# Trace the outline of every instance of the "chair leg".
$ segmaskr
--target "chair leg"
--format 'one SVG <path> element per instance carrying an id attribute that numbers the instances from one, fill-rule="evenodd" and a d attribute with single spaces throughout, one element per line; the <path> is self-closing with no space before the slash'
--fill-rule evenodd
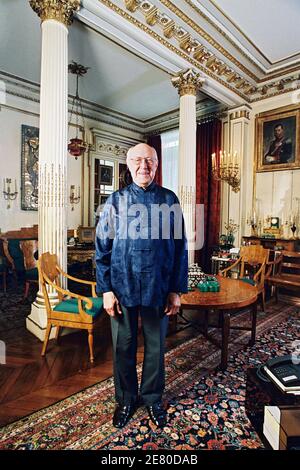
<path id="1" fill-rule="evenodd" d="M 265 299 L 265 292 L 264 290 L 259 294 L 259 298 L 262 311 L 265 313 L 266 308 Z"/>
<path id="2" fill-rule="evenodd" d="M 92 363 L 94 362 L 93 345 L 93 331 L 94 330 L 90 329 L 88 331 L 88 340 L 90 356 L 90 362 Z"/>
<path id="3" fill-rule="evenodd" d="M 24 300 L 28 298 L 29 289 L 30 285 L 28 281 L 26 281 L 25 284 L 24 299 Z"/>
<path id="4" fill-rule="evenodd" d="M 58 343 L 59 339 L 60 326 L 57 326 L 56 329 L 55 339 Z"/>
<path id="5" fill-rule="evenodd" d="M 276 285 L 275 287 L 275 293 L 276 303 L 278 303 L 278 289 Z"/>
<path id="6" fill-rule="evenodd" d="M 51 330 L 52 326 L 48 321 L 46 331 L 45 333 L 45 337 L 41 354 L 43 356 L 45 356 L 46 351 L 48 343 Z"/>

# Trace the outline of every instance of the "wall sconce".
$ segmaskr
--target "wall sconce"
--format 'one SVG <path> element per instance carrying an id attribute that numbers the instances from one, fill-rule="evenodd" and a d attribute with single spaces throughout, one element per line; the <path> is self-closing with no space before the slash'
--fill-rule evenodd
<path id="1" fill-rule="evenodd" d="M 3 181 L 3 191 L 4 199 L 9 202 L 7 204 L 7 209 L 10 209 L 11 207 L 10 201 L 15 200 L 18 194 L 16 180 L 14 182 L 15 191 L 14 192 L 11 190 L 11 186 L 12 182 L 11 178 L 4 178 Z"/>
<path id="2" fill-rule="evenodd" d="M 70 210 L 74 211 L 74 205 L 79 203 L 80 199 L 80 186 L 78 186 L 77 196 L 76 194 L 76 190 L 75 185 L 71 185 L 70 188 L 70 194 L 69 199 L 72 206 L 72 209 Z"/>
<path id="3" fill-rule="evenodd" d="M 237 152 L 234 152 L 234 154 L 226 153 L 226 151 L 220 151 L 218 160 L 216 153 L 211 154 L 212 160 L 212 174 L 214 179 L 224 181 L 228 183 L 232 188 L 232 190 L 236 193 L 240 191 L 240 165 L 239 167 Z"/>

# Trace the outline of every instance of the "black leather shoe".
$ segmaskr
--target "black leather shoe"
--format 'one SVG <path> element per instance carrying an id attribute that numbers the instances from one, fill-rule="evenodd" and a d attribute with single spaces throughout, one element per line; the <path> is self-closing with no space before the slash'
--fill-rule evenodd
<path id="1" fill-rule="evenodd" d="M 149 413 L 149 416 L 153 423 L 159 427 L 164 427 L 167 423 L 167 415 L 166 411 L 163 407 L 162 403 L 161 402 L 158 402 L 146 407 Z"/>
<path id="2" fill-rule="evenodd" d="M 122 405 L 118 404 L 115 410 L 113 417 L 113 425 L 117 428 L 123 428 L 127 423 L 134 413 L 136 408 L 135 405 Z"/>

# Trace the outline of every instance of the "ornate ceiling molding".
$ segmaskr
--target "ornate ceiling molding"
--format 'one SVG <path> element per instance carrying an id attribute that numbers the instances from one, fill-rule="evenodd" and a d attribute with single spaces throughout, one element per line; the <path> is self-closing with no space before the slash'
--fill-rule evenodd
<path id="1" fill-rule="evenodd" d="M 37 14 L 41 19 L 41 21 L 52 19 L 59 21 L 67 26 L 71 24 L 73 20 L 73 16 L 74 12 L 80 10 L 80 0 L 30 0 L 29 2 L 31 7 Z"/>
<path id="2" fill-rule="evenodd" d="M 142 0 L 123 0 L 125 7 L 134 15 L 130 15 L 109 0 L 98 0 L 150 35 L 176 53 L 187 60 L 193 65 L 249 102 L 260 100 L 299 88 L 299 71 L 292 69 L 293 74 L 283 77 L 278 74 L 273 76 L 279 79 L 271 81 L 269 76 L 262 80 L 251 72 L 223 48 L 200 27 L 186 15 L 168 0 L 159 0 L 162 4 L 186 23 L 210 44 L 248 76 L 247 78 L 223 60 L 218 57 L 195 37 L 175 22 L 175 20 L 148 1 Z M 135 17 L 140 11 L 144 15 L 145 25 Z M 162 31 L 163 37 L 157 33 L 158 28 Z M 188 4 L 192 6 L 192 2 L 185 0 Z M 175 48 L 175 43 L 179 48 Z"/>

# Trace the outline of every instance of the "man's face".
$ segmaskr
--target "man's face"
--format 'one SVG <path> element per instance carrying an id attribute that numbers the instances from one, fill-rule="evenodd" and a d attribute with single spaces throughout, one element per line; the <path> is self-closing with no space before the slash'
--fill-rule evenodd
<path id="1" fill-rule="evenodd" d="M 279 126 L 275 127 L 274 131 L 274 135 L 276 139 L 280 139 L 283 138 L 284 132 L 283 128 L 282 126 Z"/>
<path id="2" fill-rule="evenodd" d="M 142 187 L 146 187 L 151 184 L 155 176 L 158 164 L 158 160 L 154 151 L 151 147 L 146 144 L 139 144 L 128 151 L 127 161 L 127 165 L 131 174 L 133 180 L 137 185 Z"/>

